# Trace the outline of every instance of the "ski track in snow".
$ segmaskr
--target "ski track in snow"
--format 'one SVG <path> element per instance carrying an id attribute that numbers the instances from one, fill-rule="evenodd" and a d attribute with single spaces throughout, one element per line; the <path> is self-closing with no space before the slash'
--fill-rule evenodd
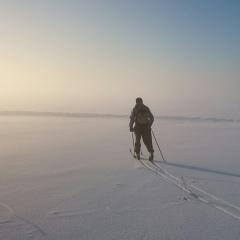
<path id="1" fill-rule="evenodd" d="M 240 220 L 240 207 L 234 206 L 234 205 L 214 196 L 214 195 L 208 193 L 203 190 L 188 183 L 181 179 L 176 177 L 168 172 L 157 163 L 153 161 L 153 163 L 151 163 L 147 160 L 147 162 L 143 161 L 147 159 L 142 160 L 141 159 L 137 161 L 139 161 L 147 168 L 157 175 L 159 177 L 171 184 L 174 185 L 188 194 L 194 198 L 217 209 L 222 212 L 227 214 L 236 219 Z M 189 187 L 205 195 L 203 197 L 196 194 L 191 190 L 190 191 Z M 207 198 L 209 198 L 212 200 L 207 200 Z M 184 199 L 188 201 L 188 198 Z M 211 201 L 215 199 L 215 202 Z"/>
<path id="2" fill-rule="evenodd" d="M 46 236 L 46 233 L 35 224 L 32 222 L 20 216 L 15 214 L 11 207 L 6 204 L 0 203 L 0 207 L 1 206 L 6 209 L 8 210 L 9 214 L 24 222 L 29 225 L 29 226 L 33 228 L 33 230 L 32 230 L 28 233 L 28 237 L 32 238 L 33 237 L 38 234 L 40 234 L 42 236 Z M 2 220 L 1 222 L 0 220 L 0 224 L 6 224 L 12 222 L 8 220 Z"/>

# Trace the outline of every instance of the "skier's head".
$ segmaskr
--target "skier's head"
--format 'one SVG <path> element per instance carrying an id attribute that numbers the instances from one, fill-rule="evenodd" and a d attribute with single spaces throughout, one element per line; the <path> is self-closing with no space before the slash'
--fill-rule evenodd
<path id="1" fill-rule="evenodd" d="M 136 103 L 138 104 L 142 104 L 143 102 L 142 98 L 138 97 L 137 99 L 136 97 Z"/>
<path id="2" fill-rule="evenodd" d="M 142 98 L 138 97 L 137 99 L 136 97 L 136 106 L 141 107 L 143 105 L 143 101 Z"/>

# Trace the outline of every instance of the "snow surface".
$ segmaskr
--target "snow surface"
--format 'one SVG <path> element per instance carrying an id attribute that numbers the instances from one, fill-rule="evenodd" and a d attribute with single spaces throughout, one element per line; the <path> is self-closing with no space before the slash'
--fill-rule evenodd
<path id="1" fill-rule="evenodd" d="M 0 240 L 51 239 L 63 240 L 76 239 L 95 239 L 99 240 L 118 239 L 135 239 L 220 240 L 236 240 L 240 238 L 240 122 L 214 119 L 157 118 L 152 127 L 167 163 L 163 163 L 160 153 L 154 141 L 156 166 L 145 160 L 139 161 L 132 158 L 129 149 L 132 145 L 132 137 L 128 127 L 128 118 L 119 116 L 76 116 L 71 118 L 62 116 L 11 116 L 0 116 Z M 186 192 L 181 181 L 181 175 L 189 190 L 196 194 L 197 198 Z M 142 146 L 143 158 L 148 158 L 146 148 Z"/>

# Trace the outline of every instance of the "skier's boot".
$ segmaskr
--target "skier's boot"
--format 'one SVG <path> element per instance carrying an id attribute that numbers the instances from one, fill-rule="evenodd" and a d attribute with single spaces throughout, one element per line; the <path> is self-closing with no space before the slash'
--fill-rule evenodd
<path id="1" fill-rule="evenodd" d="M 140 160 L 140 154 L 136 154 L 136 159 L 139 160 Z"/>
<path id="2" fill-rule="evenodd" d="M 149 157 L 149 161 L 153 161 L 154 156 L 153 153 L 150 153 Z"/>

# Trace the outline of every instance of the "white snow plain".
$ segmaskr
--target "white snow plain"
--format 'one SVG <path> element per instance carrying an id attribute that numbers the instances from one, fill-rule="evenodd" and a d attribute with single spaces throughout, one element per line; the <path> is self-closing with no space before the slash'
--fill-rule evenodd
<path id="1" fill-rule="evenodd" d="M 94 240 L 122 239 L 135 240 L 193 240 L 240 240 L 240 122 L 213 119 L 169 118 L 156 118 L 153 126 L 153 130 L 167 163 L 163 163 L 159 150 L 153 137 L 155 153 L 155 166 L 145 159 L 139 161 L 133 158 L 128 150 L 132 147 L 132 135 L 129 130 L 127 117 L 111 116 L 76 117 L 52 116 L 17 116 L 1 115 L 0 120 L 0 240 L 48 239 L 53 240 Z M 142 145 L 143 158 L 147 158 L 148 154 L 146 148 Z M 188 189 L 195 195 L 188 194 L 181 179 L 181 175 Z"/>

